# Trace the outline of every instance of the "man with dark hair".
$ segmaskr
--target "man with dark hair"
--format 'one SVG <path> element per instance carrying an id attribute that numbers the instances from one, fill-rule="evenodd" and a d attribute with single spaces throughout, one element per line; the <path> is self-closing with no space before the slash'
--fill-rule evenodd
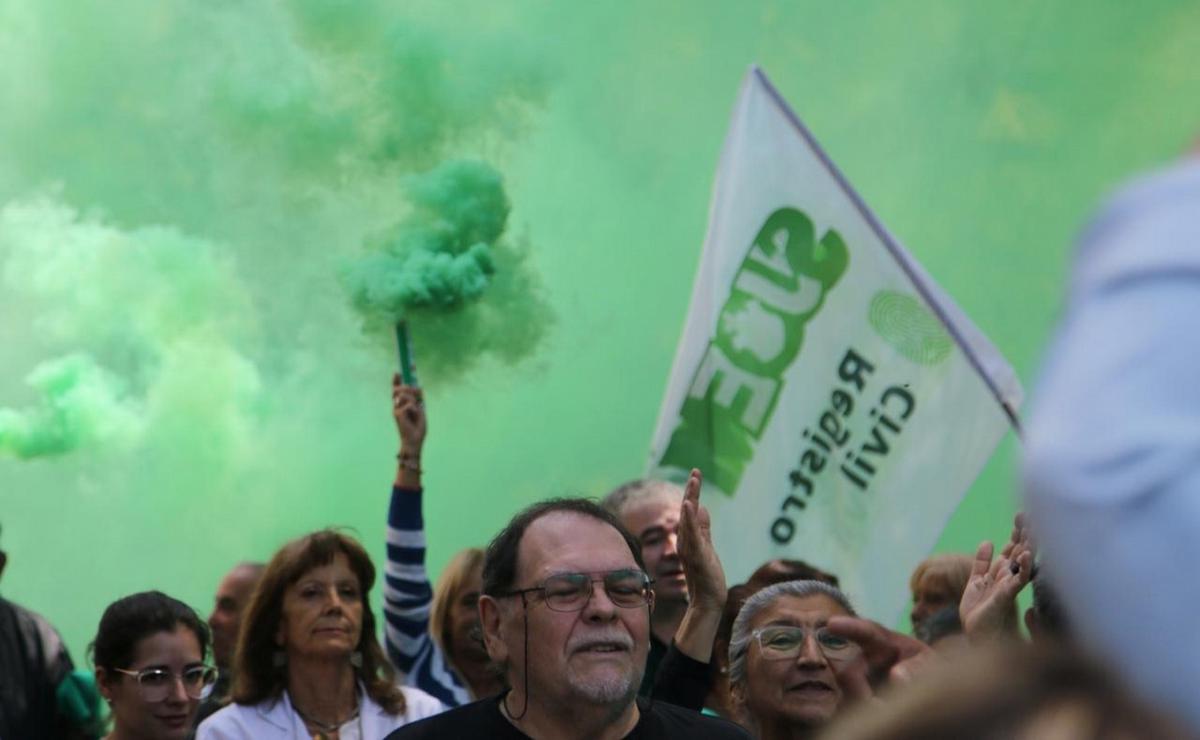
<path id="1" fill-rule="evenodd" d="M 487 549 L 483 571 L 483 594 L 488 595 L 502 594 L 512 588 L 518 576 L 520 544 L 529 526 L 539 519 L 551 513 L 575 514 L 600 520 L 617 530 L 633 554 L 638 568 L 644 571 L 645 567 L 637 541 L 612 514 L 586 499 L 550 499 L 532 505 L 517 514 L 505 529 L 500 532 Z"/>
<path id="2" fill-rule="evenodd" d="M 737 725 L 660 702 L 636 697 L 645 664 L 654 599 L 638 543 L 611 513 L 591 502 L 578 499 L 561 499 L 538 503 L 517 514 L 487 549 L 479 608 L 488 654 L 503 670 L 510 689 L 498 697 L 470 704 L 402 728 L 389 736 L 393 740 L 421 738 L 478 737 L 503 739 L 595 738 L 599 740 L 669 738 L 746 738 Z M 694 473 L 684 505 L 682 527 L 693 542 L 684 549 L 692 563 L 703 563 L 711 553 L 708 516 L 699 506 L 699 473 Z"/>

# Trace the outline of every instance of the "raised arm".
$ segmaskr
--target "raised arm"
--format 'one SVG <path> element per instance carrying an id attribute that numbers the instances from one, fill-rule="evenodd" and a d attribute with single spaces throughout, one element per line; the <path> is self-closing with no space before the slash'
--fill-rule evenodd
<path id="1" fill-rule="evenodd" d="M 700 470 L 693 470 L 686 485 L 679 526 L 678 551 L 686 579 L 688 592 L 688 607 L 674 639 L 681 652 L 698 661 L 706 663 L 710 660 L 713 642 L 725 604 L 727 593 L 724 571 L 712 541 L 710 513 L 700 504 L 701 476 Z"/>
<path id="2" fill-rule="evenodd" d="M 425 568 L 426 547 L 421 500 L 421 456 L 427 429 L 426 415 L 421 389 L 403 385 L 397 374 L 392 383 L 392 409 L 400 440 L 396 474 L 388 512 L 387 543 L 387 562 L 384 581 L 385 646 L 390 659 L 402 676 L 405 684 L 415 686 L 436 697 L 449 707 L 470 702 L 470 696 L 431 637 L 429 621 L 432 586 Z"/>
<path id="3" fill-rule="evenodd" d="M 393 377 L 392 390 L 392 400 L 393 416 L 400 438 L 400 446 L 395 482 L 395 487 L 410 490 L 417 490 L 421 488 L 421 458 L 424 442 L 427 432 L 427 420 L 421 388 L 403 385 L 398 374 Z"/>
<path id="4" fill-rule="evenodd" d="M 698 710 L 702 708 L 708 692 L 709 673 L 708 666 L 727 595 L 724 571 L 713 545 L 710 513 L 700 504 L 701 476 L 700 470 L 693 470 L 686 485 L 681 511 L 677 548 L 686 579 L 688 594 L 688 606 L 669 651 L 659 669 L 652 695 L 655 699 Z"/>

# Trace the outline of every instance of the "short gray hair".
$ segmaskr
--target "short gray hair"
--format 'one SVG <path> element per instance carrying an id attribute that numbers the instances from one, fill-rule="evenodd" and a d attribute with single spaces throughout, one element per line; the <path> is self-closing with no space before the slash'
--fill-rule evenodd
<path id="1" fill-rule="evenodd" d="M 843 592 L 837 588 L 824 582 L 812 580 L 795 580 L 777 583 L 759 590 L 748 598 L 741 608 L 733 624 L 729 648 L 729 680 L 731 685 L 742 682 L 745 678 L 747 655 L 752 636 L 750 627 L 756 616 L 779 598 L 787 596 L 802 598 L 817 595 L 823 595 L 833 600 L 851 616 L 856 616 L 856 612 Z"/>
<path id="2" fill-rule="evenodd" d="M 602 499 L 601 505 L 616 516 L 621 517 L 623 511 L 629 504 L 658 495 L 672 495 L 682 500 L 685 490 L 676 483 L 654 479 L 637 479 L 625 483 L 611 491 Z"/>

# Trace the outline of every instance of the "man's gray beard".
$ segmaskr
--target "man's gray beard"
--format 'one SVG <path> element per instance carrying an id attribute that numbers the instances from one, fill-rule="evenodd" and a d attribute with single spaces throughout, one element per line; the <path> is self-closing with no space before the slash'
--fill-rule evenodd
<path id="1" fill-rule="evenodd" d="M 621 676 L 615 676 L 599 679 L 579 677 L 570 667 L 566 676 L 566 682 L 573 694 L 586 701 L 596 704 L 613 704 L 623 709 L 634 701 L 642 679 L 642 672 L 634 670 Z"/>

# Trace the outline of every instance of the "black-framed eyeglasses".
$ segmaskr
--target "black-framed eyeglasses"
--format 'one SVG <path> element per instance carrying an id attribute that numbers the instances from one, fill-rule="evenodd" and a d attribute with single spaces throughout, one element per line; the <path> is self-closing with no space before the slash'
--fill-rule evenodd
<path id="1" fill-rule="evenodd" d="M 796 626 L 776 625 L 753 630 L 752 635 L 758 643 L 764 659 L 771 660 L 794 659 L 798 657 L 809 634 L 813 636 L 819 649 L 828 660 L 835 662 L 844 662 L 854 659 L 862 652 L 858 644 L 846 638 L 828 631 L 823 627 L 812 630 Z"/>
<path id="2" fill-rule="evenodd" d="M 205 699 L 210 695 L 218 676 L 218 671 L 215 667 L 207 665 L 196 665 L 187 668 L 179 674 L 163 668 L 151 668 L 140 671 L 134 671 L 116 668 L 115 672 L 134 677 L 138 685 L 139 692 L 143 700 L 150 702 L 164 701 L 174 688 L 174 681 L 179 678 L 188 697 L 195 699 Z"/>
<path id="3" fill-rule="evenodd" d="M 522 596 L 523 601 L 527 593 L 541 592 L 543 601 L 550 610 L 561 612 L 581 611 L 590 600 L 594 590 L 593 583 L 602 582 L 607 597 L 616 607 L 629 608 L 645 606 L 651 599 L 651 586 L 653 582 L 645 572 L 637 569 L 622 569 L 603 573 L 563 573 L 548 577 L 539 586 L 509 591 L 498 595 L 504 597 Z"/>

